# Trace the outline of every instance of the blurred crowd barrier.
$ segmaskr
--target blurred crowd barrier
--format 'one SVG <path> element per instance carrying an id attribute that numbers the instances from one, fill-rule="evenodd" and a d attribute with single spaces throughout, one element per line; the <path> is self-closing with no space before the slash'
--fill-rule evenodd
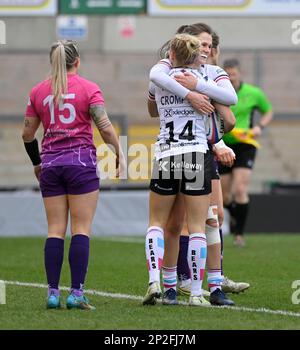
<path id="1" fill-rule="evenodd" d="M 107 54 L 83 52 L 80 73 L 85 77 L 94 81 L 100 85 L 104 95 L 107 111 L 113 115 L 123 114 L 128 116 L 128 124 L 148 124 L 152 121 L 148 116 L 146 103 L 148 95 L 149 69 L 158 61 L 157 53 L 124 53 L 120 54 L 112 53 Z M 222 52 L 220 66 L 225 59 L 235 57 L 240 59 L 244 81 L 261 87 L 266 93 L 273 105 L 276 114 L 285 114 L 294 115 L 299 117 L 300 105 L 299 93 L 300 89 L 300 69 L 299 50 L 224 50 Z M 0 103 L 2 116 L 23 116 L 30 90 L 39 81 L 46 78 L 49 70 L 48 52 L 4 52 L 0 56 L 1 77 L 0 82 Z"/>
<path id="2" fill-rule="evenodd" d="M 264 132 L 260 140 L 261 147 L 258 152 L 250 188 L 250 193 L 269 193 L 276 183 L 300 183 L 299 147 L 300 121 L 288 119 L 289 118 L 277 120 L 275 115 L 275 119 Z M 117 131 L 120 136 L 124 152 L 127 156 L 128 174 L 124 179 L 114 179 L 109 168 L 112 154 L 104 144 L 97 130 L 94 130 L 94 141 L 97 148 L 98 160 L 98 168 L 102 177 L 100 188 L 147 188 L 151 174 L 151 170 L 153 155 L 153 149 L 159 129 L 158 120 L 154 121 L 152 125 L 129 124 L 121 120 L 127 117 L 118 116 L 117 118 L 112 118 Z M 31 163 L 25 151 L 21 137 L 22 123 L 18 121 L 0 122 L 0 189 L 4 190 L 25 189 L 33 189 L 39 187 L 33 174 Z M 38 137 L 41 141 L 43 131 L 39 129 Z"/>

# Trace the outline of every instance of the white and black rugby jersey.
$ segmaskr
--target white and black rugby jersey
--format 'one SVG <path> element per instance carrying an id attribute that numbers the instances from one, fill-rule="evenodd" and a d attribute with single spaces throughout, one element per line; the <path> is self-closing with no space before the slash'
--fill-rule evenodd
<path id="1" fill-rule="evenodd" d="M 203 78 L 206 79 L 208 78 L 216 82 L 217 83 L 221 81 L 221 80 L 225 80 L 225 79 L 229 81 L 229 78 L 227 73 L 220 67 L 215 65 L 205 64 L 206 65 L 201 65 L 199 70 Z"/>
<path id="2" fill-rule="evenodd" d="M 157 143 L 156 141 L 155 156 L 157 160 L 166 157 L 191 152 L 199 152 L 206 153 L 208 148 L 207 143 L 205 127 L 205 121 L 206 115 L 200 114 L 190 105 L 188 101 L 170 92 L 155 85 L 152 85 L 151 92 L 155 97 L 158 111 L 160 118 L 160 132 Z M 186 71 L 190 72 L 197 77 L 201 76 L 198 69 L 184 68 L 174 68 L 168 73 L 171 77 Z"/>

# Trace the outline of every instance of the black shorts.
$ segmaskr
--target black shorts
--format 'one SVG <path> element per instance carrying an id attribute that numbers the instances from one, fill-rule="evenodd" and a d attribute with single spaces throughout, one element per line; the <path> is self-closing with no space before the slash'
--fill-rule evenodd
<path id="1" fill-rule="evenodd" d="M 213 152 L 210 147 L 209 154 L 211 165 L 211 169 L 212 173 L 211 176 L 211 180 L 219 180 L 220 178 L 218 167 L 218 163 L 215 157 Z"/>
<path id="2" fill-rule="evenodd" d="M 251 169 L 253 168 L 256 154 L 256 149 L 253 145 L 242 143 L 231 145 L 227 145 L 235 152 L 236 158 L 232 167 L 228 167 L 224 166 L 220 163 L 219 164 L 219 172 L 221 175 L 231 173 L 233 168 L 246 168 Z"/>
<path id="3" fill-rule="evenodd" d="M 211 159 L 208 152 L 205 154 L 197 152 L 192 152 L 164 158 L 158 160 L 154 160 L 152 177 L 150 184 L 150 190 L 161 195 L 173 195 L 180 192 L 189 195 L 206 195 L 211 193 L 211 176 L 212 172 L 211 167 L 212 166 Z"/>

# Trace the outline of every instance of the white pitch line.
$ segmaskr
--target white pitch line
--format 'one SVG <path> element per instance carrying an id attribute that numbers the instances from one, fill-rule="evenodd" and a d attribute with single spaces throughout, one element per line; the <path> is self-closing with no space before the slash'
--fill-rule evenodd
<path id="1" fill-rule="evenodd" d="M 94 290 L 86 289 L 84 291 L 86 294 L 102 296 L 103 297 L 107 297 L 121 299 L 140 300 L 144 299 L 142 297 L 138 296 L 124 294 L 118 293 L 111 293 Z M 28 287 L 39 288 L 48 288 L 48 285 L 36 283 L 30 283 L 15 281 L 6 281 L 4 280 L 3 282 L 8 285 L 12 285 Z M 63 286 L 58 288 L 60 288 L 60 290 L 64 290 L 69 291 L 71 287 L 67 287 Z"/>
<path id="2" fill-rule="evenodd" d="M 273 310 L 265 308 L 255 308 L 232 306 L 211 306 L 212 308 L 217 309 L 222 309 L 247 312 L 262 313 L 277 315 L 295 317 L 300 317 L 300 313 L 290 311 L 282 310 Z M 121 299 L 135 300 L 142 301 L 143 297 L 142 296 L 130 295 L 118 293 L 111 293 L 94 290 L 88 289 L 84 291 L 86 294 L 95 295 L 103 297 L 108 297 L 112 298 Z M 3 282 L 8 285 L 13 285 L 25 287 L 42 288 L 46 289 L 48 286 L 44 284 L 34 283 L 30 283 L 15 281 L 8 281 L 4 280 Z M 188 305 L 188 303 L 183 301 L 179 301 L 179 305 Z M 64 287 L 60 287 L 61 290 L 65 290 L 69 291 L 71 289 L 68 287 Z M 158 302 L 162 302 L 159 299 Z"/>

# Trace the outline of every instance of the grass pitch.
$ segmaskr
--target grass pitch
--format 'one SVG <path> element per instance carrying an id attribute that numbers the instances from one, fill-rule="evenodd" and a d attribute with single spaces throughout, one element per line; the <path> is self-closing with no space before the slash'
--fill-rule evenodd
<path id="1" fill-rule="evenodd" d="M 237 281 L 245 281 L 251 284 L 250 289 L 238 295 L 231 295 L 237 307 L 224 309 L 219 307 L 205 308 L 188 307 L 184 305 L 172 306 L 141 306 L 141 299 L 147 288 L 148 276 L 145 259 L 144 242 L 142 237 L 120 238 L 91 238 L 91 244 L 89 268 L 85 288 L 103 293 L 88 296 L 92 304 L 96 306 L 96 311 L 90 312 L 79 310 L 45 310 L 46 289 L 12 284 L 6 284 L 6 305 L 0 305 L 0 330 L 7 330 L 123 330 L 267 330 L 300 329 L 300 305 L 292 302 L 292 293 L 296 302 L 300 301 L 300 297 L 292 286 L 293 281 L 300 279 L 299 251 L 300 243 L 300 235 L 292 234 L 270 234 L 252 235 L 248 234 L 246 248 L 237 248 L 232 245 L 232 237 L 225 237 L 224 267 L 226 276 Z M 0 238 L 0 280 L 46 284 L 43 262 L 44 238 Z M 60 285 L 68 287 L 70 283 L 69 268 L 67 259 L 69 239 L 65 245 L 65 258 Z M 62 291 L 64 303 L 68 292 Z M 117 293 L 126 294 L 122 299 Z M 181 297 L 181 302 L 189 299 Z M 300 288 L 300 282 L 296 288 Z"/>

